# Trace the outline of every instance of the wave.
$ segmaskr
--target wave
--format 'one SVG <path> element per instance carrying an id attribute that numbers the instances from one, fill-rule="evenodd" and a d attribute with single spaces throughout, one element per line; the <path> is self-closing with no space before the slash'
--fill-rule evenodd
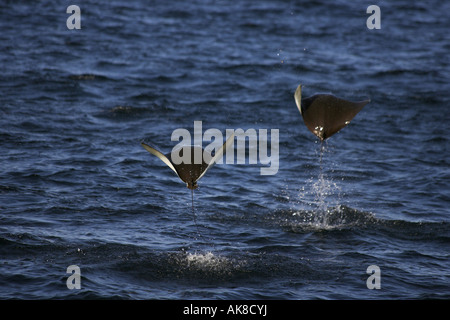
<path id="1" fill-rule="evenodd" d="M 343 205 L 339 205 L 321 210 L 282 210 L 266 215 L 264 221 L 277 225 L 287 232 L 299 233 L 333 231 L 357 231 L 382 232 L 386 237 L 391 238 L 419 241 L 450 241 L 450 224 L 446 222 L 420 221 L 412 221 L 378 218 L 372 213 L 363 211 Z"/>
<path id="2" fill-rule="evenodd" d="M 103 75 L 101 75 L 90 73 L 83 73 L 81 74 L 75 74 L 69 75 L 69 77 L 68 78 L 72 80 L 111 80 L 111 79 Z"/>
<path id="3" fill-rule="evenodd" d="M 138 107 L 127 105 L 119 105 L 97 113 L 95 116 L 106 119 L 113 120 L 130 120 L 141 119 L 143 116 L 151 114 L 154 111 L 152 107 L 149 108 L 145 107 Z"/>
<path id="4" fill-rule="evenodd" d="M 368 225 L 376 223 L 377 220 L 373 214 L 361 211 L 342 205 L 337 205 L 337 206 L 325 209 L 317 210 L 297 210 L 286 212 L 281 212 L 280 216 L 282 219 L 280 222 L 280 226 L 287 228 L 294 232 L 299 231 L 330 230 L 357 227 L 365 227 Z"/>
<path id="5" fill-rule="evenodd" d="M 46 288 L 35 287 L 30 292 L 30 297 L 48 297 L 92 299 L 101 298 L 144 298 L 161 296 L 181 298 L 191 294 L 196 297 L 211 294 L 207 287 L 222 287 L 223 291 L 214 290 L 214 296 L 225 298 L 235 295 L 250 298 L 259 292 L 266 298 L 287 298 L 298 289 L 307 291 L 308 283 L 318 284 L 319 288 L 309 293 L 314 299 L 320 295 L 320 283 L 336 283 L 336 275 L 351 276 L 345 280 L 357 285 L 360 277 L 353 277 L 361 263 L 367 265 L 380 259 L 377 252 L 366 248 L 372 241 L 387 243 L 394 237 L 410 240 L 410 244 L 399 249 L 397 253 L 383 258 L 384 262 L 393 264 L 389 268 L 399 274 L 406 272 L 402 261 L 412 259 L 433 264 L 437 269 L 444 268 L 446 257 L 445 253 L 429 253 L 426 247 L 416 248 L 417 241 L 432 240 L 443 244 L 449 241 L 449 227 L 448 223 L 412 222 L 377 218 L 371 213 L 340 205 L 321 212 L 310 210 L 280 210 L 255 217 L 228 217 L 228 226 L 234 221 L 242 225 L 243 219 L 247 219 L 254 232 L 247 231 L 229 239 L 217 241 L 215 246 L 200 251 L 197 241 L 189 242 L 189 247 L 174 243 L 161 249 L 150 248 L 138 243 L 120 243 L 101 240 L 93 235 L 91 239 L 70 239 L 35 235 L 28 233 L 0 233 L 0 253 L 8 261 L 20 261 L 29 265 L 27 271 L 39 265 L 42 274 L 35 278 L 21 277 L 24 269 L 13 269 L 4 264 L 1 269 L 9 276 L 4 288 L 13 289 L 18 282 L 28 285 L 33 282 L 48 283 Z M 65 290 L 65 268 L 73 263 L 82 267 L 82 292 L 72 292 Z M 443 285 L 444 281 L 438 280 L 428 286 L 419 278 L 413 283 L 418 286 L 423 285 L 430 290 Z M 244 284 L 248 288 L 262 288 L 251 292 L 235 290 Z M 23 297 L 23 292 L 7 293 L 7 297 Z M 279 283 L 273 286 L 277 291 L 286 286 L 291 289 L 272 292 L 269 283 Z M 389 237 L 379 237 L 373 234 L 381 231 Z M 192 294 L 192 287 L 199 288 L 198 292 Z M 338 271 L 345 267 L 352 271 Z M 271 229 L 270 234 L 260 229 Z M 274 226 L 282 228 L 276 231 Z M 359 293 L 352 293 L 355 298 Z"/>

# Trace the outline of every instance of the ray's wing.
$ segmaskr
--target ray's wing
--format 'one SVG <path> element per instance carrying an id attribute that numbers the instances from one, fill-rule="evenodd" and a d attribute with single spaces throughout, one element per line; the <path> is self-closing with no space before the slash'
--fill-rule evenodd
<path id="1" fill-rule="evenodd" d="M 300 84 L 297 88 L 294 95 L 295 100 L 297 107 L 301 114 L 302 114 L 301 105 L 301 89 L 302 85 Z"/>
<path id="2" fill-rule="evenodd" d="M 141 145 L 150 153 L 156 156 L 161 160 L 168 166 L 179 176 L 179 175 L 177 171 L 171 161 L 163 154 L 159 151 L 152 147 L 148 145 L 143 142 L 141 142 Z"/>
<path id="3" fill-rule="evenodd" d="M 235 133 L 233 133 L 215 154 L 210 161 L 208 165 L 201 175 L 198 177 L 197 181 L 203 176 L 204 176 L 207 171 L 214 165 L 219 158 L 221 158 L 226 151 L 233 143 L 234 137 L 235 137 Z"/>
<path id="4" fill-rule="evenodd" d="M 339 131 L 350 123 L 350 122 L 362 109 L 370 100 L 354 102 L 342 99 L 332 96 L 328 96 L 329 103 L 325 105 L 327 110 L 325 119 L 324 119 L 326 128 L 325 137 L 323 138 L 328 138 Z"/>

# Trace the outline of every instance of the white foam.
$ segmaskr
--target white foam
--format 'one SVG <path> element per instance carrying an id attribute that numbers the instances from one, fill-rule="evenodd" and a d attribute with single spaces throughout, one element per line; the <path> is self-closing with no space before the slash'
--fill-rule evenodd
<path id="1" fill-rule="evenodd" d="M 203 269 L 216 269 L 224 266 L 229 264 L 231 262 L 225 257 L 221 257 L 217 256 L 211 252 L 204 253 L 187 253 L 186 260 L 189 266 L 195 267 Z"/>

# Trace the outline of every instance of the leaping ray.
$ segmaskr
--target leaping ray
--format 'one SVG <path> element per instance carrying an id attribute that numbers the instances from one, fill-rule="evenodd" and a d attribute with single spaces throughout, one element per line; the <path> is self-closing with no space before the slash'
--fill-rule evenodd
<path id="1" fill-rule="evenodd" d="M 215 154 L 207 164 L 203 157 L 203 148 L 199 146 L 182 146 L 181 149 L 173 150 L 181 154 L 186 150 L 190 149 L 191 157 L 190 163 L 175 164 L 171 159 L 171 152 L 165 155 L 153 147 L 143 142 L 140 143 L 146 150 L 160 159 L 175 172 L 182 181 L 186 183 L 187 187 L 192 190 L 197 188 L 197 182 L 217 161 L 226 151 L 233 141 L 235 134 L 233 133 Z M 194 154 L 197 152 L 201 152 L 202 158 L 202 163 L 198 164 L 194 163 Z"/>
<path id="2" fill-rule="evenodd" d="M 296 90 L 294 95 L 297 106 L 303 118 L 304 122 L 308 129 L 322 141 L 330 137 L 350 123 L 350 122 L 356 115 L 370 100 L 355 102 L 345 100 L 330 94 L 317 94 L 307 98 L 301 99 L 301 85 L 299 85 Z"/>
<path id="3" fill-rule="evenodd" d="M 179 164 L 175 164 L 171 159 L 171 152 L 165 155 L 156 149 L 143 142 L 140 143 L 146 150 L 160 159 L 175 172 L 180 179 L 185 182 L 188 188 L 191 189 L 192 209 L 194 221 L 200 236 L 202 236 L 198 230 L 194 208 L 194 204 L 193 191 L 198 187 L 197 182 L 217 161 L 232 144 L 235 134 L 233 133 L 220 148 L 216 151 L 214 155 L 208 163 L 204 162 L 203 153 L 204 149 L 199 146 L 182 146 L 181 149 L 174 149 L 181 155 L 185 149 L 187 151 L 190 147 L 191 157 L 191 161 L 187 164 L 183 163 Z M 202 158 L 202 164 L 195 164 L 194 157 L 195 152 L 201 152 Z"/>

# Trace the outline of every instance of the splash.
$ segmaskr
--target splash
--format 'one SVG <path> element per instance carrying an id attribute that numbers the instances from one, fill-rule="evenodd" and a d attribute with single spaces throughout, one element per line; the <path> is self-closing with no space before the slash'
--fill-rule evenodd
<path id="1" fill-rule="evenodd" d="M 316 211 L 321 212 L 327 212 L 329 207 L 333 207 L 337 205 L 341 196 L 340 195 L 340 188 L 337 183 L 327 177 L 321 172 L 318 177 L 317 181 L 311 181 L 311 191 L 314 196 L 314 201 L 310 204 L 316 207 Z"/>
<path id="2" fill-rule="evenodd" d="M 195 253 L 187 253 L 186 258 L 187 266 L 199 269 L 208 270 L 215 270 L 220 269 L 224 266 L 229 264 L 229 258 L 217 256 L 211 252 L 201 253 Z"/>
<path id="3" fill-rule="evenodd" d="M 245 261 L 236 261 L 235 259 L 229 258 L 209 251 L 207 252 L 185 252 L 176 255 L 175 260 L 180 272 L 193 276 L 200 275 L 207 277 L 212 276 L 228 276 L 245 265 Z"/>
<path id="4" fill-rule="evenodd" d="M 324 211 L 320 212 L 316 211 L 309 211 L 303 210 L 297 211 L 292 214 L 292 219 L 285 221 L 284 226 L 295 232 L 300 231 L 302 232 L 306 230 L 310 231 L 335 230 L 350 228 L 357 226 L 364 227 L 370 224 L 378 223 L 373 214 L 348 207 L 344 205 L 339 205 L 335 207 L 329 207 Z"/>
<path id="5" fill-rule="evenodd" d="M 308 181 L 305 187 L 300 190 L 299 197 L 300 201 L 308 207 L 303 213 L 304 222 L 313 226 L 320 228 L 327 228 L 330 224 L 330 220 L 338 207 L 339 208 L 342 196 L 341 195 L 341 189 L 337 183 L 332 178 L 328 177 L 324 171 L 323 164 L 324 155 L 328 150 L 325 143 L 321 141 L 319 160 L 319 172 L 317 177 L 311 177 Z"/>

